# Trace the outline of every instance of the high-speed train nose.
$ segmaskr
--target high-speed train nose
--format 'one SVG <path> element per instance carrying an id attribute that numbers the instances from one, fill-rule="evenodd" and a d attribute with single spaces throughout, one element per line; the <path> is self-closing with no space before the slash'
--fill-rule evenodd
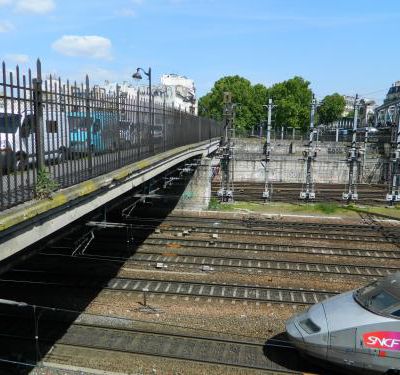
<path id="1" fill-rule="evenodd" d="M 296 343 L 302 343 L 304 340 L 302 333 L 299 330 L 295 323 L 296 317 L 292 317 L 294 318 L 289 319 L 286 324 L 286 331 L 288 335 L 290 340 Z"/>

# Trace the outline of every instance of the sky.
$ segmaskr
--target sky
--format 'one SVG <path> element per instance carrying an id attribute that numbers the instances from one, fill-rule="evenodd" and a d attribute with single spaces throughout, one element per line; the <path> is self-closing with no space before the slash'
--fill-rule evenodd
<path id="1" fill-rule="evenodd" d="M 8 0 L 0 0 L 0 60 L 4 60 L 10 70 L 17 64 L 24 70 L 35 67 L 36 58 L 41 58 L 44 73 L 53 73 L 64 79 L 83 81 L 87 73 L 92 83 L 133 81 L 131 77 L 137 67 L 152 68 L 154 83 L 164 73 L 177 73 L 194 79 L 199 97 L 211 89 L 215 81 L 226 75 L 240 75 L 250 80 L 253 84 L 261 83 L 267 86 L 298 75 L 311 82 L 311 87 L 319 99 L 334 92 L 350 95 L 356 94 L 381 101 L 392 83 L 400 79 L 400 49 L 397 44 L 400 33 L 400 0 L 394 0 Z"/>

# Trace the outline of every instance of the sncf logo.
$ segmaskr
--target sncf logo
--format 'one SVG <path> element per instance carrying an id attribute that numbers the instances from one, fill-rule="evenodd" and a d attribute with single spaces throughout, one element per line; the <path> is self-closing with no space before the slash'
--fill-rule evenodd
<path id="1" fill-rule="evenodd" d="M 372 348 L 391 350 L 400 351 L 400 332 L 380 331 L 378 332 L 372 332 L 363 334 L 363 342 L 365 346 Z"/>

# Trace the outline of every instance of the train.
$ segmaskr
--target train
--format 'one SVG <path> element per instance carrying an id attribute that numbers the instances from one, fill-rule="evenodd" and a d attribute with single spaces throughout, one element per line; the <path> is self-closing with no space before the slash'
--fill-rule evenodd
<path id="1" fill-rule="evenodd" d="M 286 331 L 290 341 L 302 355 L 312 360 L 317 360 L 319 365 L 346 374 L 377 374 L 400 375 L 400 272 L 397 272 L 358 289 L 340 294 L 325 300 L 312 306 L 305 312 L 294 316 L 286 322 Z"/>

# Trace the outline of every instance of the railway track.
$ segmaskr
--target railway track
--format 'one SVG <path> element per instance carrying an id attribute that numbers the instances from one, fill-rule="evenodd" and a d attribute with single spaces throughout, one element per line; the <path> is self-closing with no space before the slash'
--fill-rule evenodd
<path id="1" fill-rule="evenodd" d="M 174 224 L 178 223 L 181 225 L 191 223 L 198 225 L 200 223 L 208 223 L 212 225 L 217 223 L 231 226 L 251 228 L 259 230 L 270 227 L 277 228 L 300 228 L 305 230 L 314 229 L 314 228 L 333 231 L 354 231 L 359 230 L 371 232 L 375 232 L 381 230 L 389 230 L 395 233 L 400 232 L 400 226 L 386 226 L 382 224 L 371 223 L 365 224 L 348 224 L 322 223 L 303 222 L 277 221 L 265 219 L 260 219 L 249 216 L 239 219 L 230 219 L 215 217 L 198 217 L 171 215 L 163 219 L 151 218 L 132 218 L 131 220 L 138 219 L 138 225 L 143 227 L 147 224 L 142 223 L 150 223 L 147 228 L 150 229 L 154 228 L 161 223 L 170 223 Z"/>
<path id="2" fill-rule="evenodd" d="M 399 250 L 378 250 L 348 249 L 337 247 L 327 247 L 300 245 L 280 245 L 249 242 L 229 241 L 218 239 L 203 240 L 201 239 L 194 239 L 176 238 L 150 237 L 141 245 L 162 246 L 170 249 L 182 247 L 190 247 L 216 249 L 221 249 L 245 251 L 278 251 L 310 254 L 333 255 L 348 256 L 371 257 L 392 259 L 399 259 Z"/>
<path id="3" fill-rule="evenodd" d="M 289 272 L 301 272 L 325 274 L 333 274 L 354 276 L 375 277 L 383 277 L 400 270 L 396 267 L 374 266 L 366 266 L 347 264 L 314 263 L 303 261 L 278 261 L 274 259 L 249 259 L 237 258 L 215 257 L 183 255 L 171 256 L 138 253 L 129 261 L 136 261 L 161 262 L 167 264 L 177 264 L 191 268 L 206 265 L 211 267 L 215 270 L 233 269 L 258 272 L 269 270 Z"/>
<path id="4" fill-rule="evenodd" d="M 175 243 L 184 247 L 204 249 L 220 249 L 244 252 L 248 251 L 257 252 L 268 252 L 306 254 L 351 257 L 384 259 L 399 259 L 400 255 L 400 250 L 381 250 L 375 249 L 371 250 L 355 249 L 350 249 L 338 247 L 325 247 L 309 245 L 287 245 L 265 244 L 259 244 L 252 242 L 245 242 L 218 240 L 200 240 L 176 238 L 172 239 L 168 238 L 163 238 L 157 237 L 147 238 L 143 245 L 156 246 L 169 246 L 174 247 Z"/>
<path id="5" fill-rule="evenodd" d="M 258 340 L 250 340 L 243 338 L 228 338 L 226 334 L 218 337 L 214 334 L 206 336 L 202 335 L 177 332 L 168 327 L 160 330 L 145 328 L 142 323 L 126 319 L 99 315 L 81 314 L 63 333 L 60 338 L 57 332 L 57 316 L 54 312 L 52 319 L 42 317 L 41 321 L 42 331 L 38 341 L 39 345 L 46 345 L 58 338 L 52 350 L 45 357 L 46 362 L 57 362 L 61 358 L 68 361 L 72 359 L 65 355 L 65 349 L 95 349 L 100 356 L 102 351 L 108 352 L 141 355 L 179 360 L 183 360 L 188 363 L 194 362 L 206 364 L 217 365 L 247 369 L 262 370 L 269 373 L 303 374 L 300 372 L 291 370 L 271 360 L 265 354 L 266 348 L 279 348 L 282 356 L 298 356 L 293 346 L 287 340 L 271 339 L 265 343 Z M 33 339 L 32 335 L 27 336 L 25 331 L 20 333 L 16 327 L 23 327 L 27 325 L 26 318 L 14 318 L 14 325 L 11 325 L 9 332 L 0 335 L 1 340 L 13 340 L 19 342 L 24 342 L 27 346 Z"/>
<path id="6" fill-rule="evenodd" d="M 264 345 L 200 337 L 196 337 L 140 331 L 74 324 L 67 332 L 57 345 L 72 346 L 77 347 L 146 355 L 197 362 L 230 366 L 251 369 L 255 369 L 287 373 L 301 373 L 289 370 L 267 358 L 263 353 Z"/>
<path id="7" fill-rule="evenodd" d="M 145 291 L 152 294 L 171 295 L 187 296 L 249 301 L 268 303 L 283 303 L 304 305 L 308 305 L 320 302 L 338 293 L 330 292 L 319 290 L 310 290 L 286 288 L 264 287 L 253 285 L 220 284 L 156 279 L 126 278 L 112 278 L 105 284 L 100 285 L 93 279 L 82 279 L 68 282 L 55 279 L 49 281 L 49 274 L 45 274 L 47 279 L 40 279 L 40 275 L 36 274 L 38 277 L 27 279 L 20 278 L 12 279 L 0 279 L 0 288 L 11 286 L 22 286 L 26 288 L 30 286 L 39 286 L 75 288 L 101 288 L 106 291 L 111 292 L 137 292 L 141 293 Z"/>
<path id="8" fill-rule="evenodd" d="M 258 201 L 263 202 L 262 193 L 264 190 L 264 183 L 236 182 L 234 185 L 234 196 L 237 201 Z M 299 194 L 302 189 L 302 184 L 290 183 L 272 183 L 272 201 L 300 202 Z M 359 198 L 358 202 L 366 204 L 385 204 L 385 196 L 387 191 L 387 187 L 383 185 L 367 185 L 359 184 L 358 187 Z M 346 190 L 346 186 L 342 184 L 316 184 L 316 197 L 315 202 L 334 202 L 343 203 L 342 194 Z M 220 184 L 219 180 L 212 183 L 212 195 L 216 197 Z"/>
<path id="9" fill-rule="evenodd" d="M 218 226 L 212 227 L 198 226 L 194 227 L 184 226 L 180 226 L 170 227 L 164 226 L 161 228 L 163 232 L 181 232 L 188 229 L 190 232 L 202 234 L 224 234 L 234 236 L 246 236 L 277 237 L 286 237 L 303 238 L 337 240 L 356 241 L 369 242 L 391 242 L 393 243 L 400 242 L 400 237 L 392 234 L 388 234 L 381 238 L 378 234 L 368 234 L 364 233 L 356 234 L 337 234 L 327 233 L 322 230 L 318 231 L 307 231 L 278 229 L 268 230 L 257 230 L 237 229 L 225 228 Z"/>

